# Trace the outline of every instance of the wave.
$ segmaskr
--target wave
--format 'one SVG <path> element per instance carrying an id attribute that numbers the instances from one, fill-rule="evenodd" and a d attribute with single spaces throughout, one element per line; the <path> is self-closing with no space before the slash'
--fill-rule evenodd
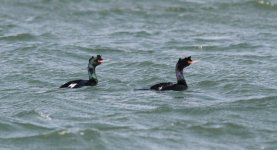
<path id="1" fill-rule="evenodd" d="M 191 130 L 195 132 L 195 133 L 208 135 L 209 136 L 215 136 L 232 135 L 237 135 L 245 137 L 252 137 L 252 135 L 250 131 L 248 130 L 249 128 L 245 126 L 239 124 L 237 123 L 228 122 L 224 123 L 206 123 L 198 125 L 192 125 L 188 128 Z"/>
<path id="2" fill-rule="evenodd" d="M 40 135 L 45 132 L 53 130 L 52 129 L 52 128 L 47 126 L 44 124 L 42 124 L 31 122 L 21 120 L 13 119 L 2 119 L 0 123 L 1 132 L 0 135 L 0 139 L 4 139 L 19 138 L 25 137 L 34 136 Z"/>
<path id="3" fill-rule="evenodd" d="M 221 1 L 209 2 L 205 1 L 198 3 L 200 2 L 188 2 L 180 3 L 180 5 L 178 6 L 170 6 L 165 9 L 166 11 L 179 13 L 188 12 L 190 13 L 195 12 L 202 11 L 207 12 L 220 10 L 235 9 L 233 8 L 237 9 L 258 8 L 272 10 L 273 8 L 273 10 L 277 9 L 277 3 L 272 1 L 273 0 L 258 0 L 252 1 L 254 0 L 250 0 L 246 1 Z"/>
<path id="4" fill-rule="evenodd" d="M 111 36 L 130 36 L 141 37 L 145 37 L 153 35 L 153 34 L 147 31 L 119 31 L 117 32 L 111 33 Z"/>
<path id="5" fill-rule="evenodd" d="M 45 144 L 48 144 L 47 149 L 91 149 L 89 148 L 93 147 L 96 149 L 101 149 L 105 148 L 104 145 L 105 145 L 102 137 L 99 131 L 94 129 L 86 129 L 82 130 L 78 129 L 70 129 L 64 128 L 66 129 L 56 129 L 36 134 L 29 135 L 22 133 L 21 132 L 22 136 L 6 137 L 0 137 L 0 141 L 5 141 L 5 145 L 9 145 L 11 146 L 15 144 L 20 145 L 20 148 L 27 149 L 31 149 L 35 147 L 45 147 Z M 70 141 L 72 142 L 67 142 Z"/>
<path id="6" fill-rule="evenodd" d="M 114 53 L 125 53 L 130 51 L 127 49 L 123 49 L 111 47 L 97 45 L 93 46 L 89 47 L 91 46 L 79 45 L 81 46 L 72 45 L 71 48 L 77 49 L 84 52 L 89 53 L 101 54 L 101 53 L 105 54 L 105 53 L 109 54 Z"/>
<path id="7" fill-rule="evenodd" d="M 277 3 L 273 2 L 270 0 L 257 0 L 255 4 L 258 8 L 267 9 L 275 9 L 273 10 L 277 9 Z"/>
<path id="8" fill-rule="evenodd" d="M 33 35 L 28 33 L 20 33 L 18 34 L 12 35 L 2 36 L 1 35 L 0 40 L 13 41 L 26 41 L 33 40 L 37 37 Z"/>
<path id="9" fill-rule="evenodd" d="M 260 106 L 266 106 L 266 105 L 270 106 L 275 107 L 276 102 L 277 98 L 277 95 L 271 95 L 269 96 L 252 96 L 243 98 L 233 99 L 231 104 L 232 106 L 236 106 L 240 105 L 241 106 L 246 105 L 250 107 L 250 106 L 254 106 L 260 108 L 262 107 Z"/>

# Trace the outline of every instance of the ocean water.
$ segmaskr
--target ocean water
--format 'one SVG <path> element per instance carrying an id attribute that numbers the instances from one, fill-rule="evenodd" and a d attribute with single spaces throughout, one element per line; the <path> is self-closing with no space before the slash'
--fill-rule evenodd
<path id="1" fill-rule="evenodd" d="M 277 1 L 268 0 L 153 0 L 49 0 L 2 0 L 0 7 L 0 110 L 0 150 L 42 149 L 141 150 L 224 150 L 277 150 L 277 144 L 277 41 Z M 133 90 L 139 88 L 145 88 L 160 82 L 175 82 L 175 65 L 178 59 L 189 56 L 200 62 L 191 65 L 184 70 L 189 89 L 181 92 L 170 91 L 162 92 Z M 58 89 L 60 85 L 71 80 L 88 78 L 86 69 L 89 57 L 100 53 L 103 58 L 112 60 L 97 67 L 98 85 L 94 87 L 85 87 L 77 89 Z"/>

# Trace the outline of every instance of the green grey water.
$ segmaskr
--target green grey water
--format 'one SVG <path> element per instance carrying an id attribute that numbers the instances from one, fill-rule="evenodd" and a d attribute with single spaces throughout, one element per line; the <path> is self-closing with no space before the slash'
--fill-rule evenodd
<path id="1" fill-rule="evenodd" d="M 145 149 L 149 150 L 196 149 L 212 150 L 217 149 L 241 150 L 248 149 L 277 150 L 277 79 L 277 54 L 276 50 L 277 32 L 277 2 L 262 0 L 234 0 L 230 1 L 212 0 L 174 0 L 170 1 L 156 0 L 71 0 L 2 0 L 0 7 L 0 83 L 0 149 L 14 150 L 25 149 Z M 156 83 L 175 81 L 175 65 L 179 57 L 189 56 L 198 61 L 184 70 L 189 89 L 182 92 L 173 92 L 135 91 L 134 89 L 148 87 Z M 97 53 L 112 61 L 101 65 L 96 70 L 99 82 L 98 86 L 76 89 L 58 89 L 59 86 L 68 81 L 76 79 L 88 79 L 86 68 L 89 58 Z"/>

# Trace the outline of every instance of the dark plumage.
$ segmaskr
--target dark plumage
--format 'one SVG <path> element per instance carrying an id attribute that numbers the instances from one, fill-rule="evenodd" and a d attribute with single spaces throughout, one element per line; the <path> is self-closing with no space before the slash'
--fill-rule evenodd
<path id="1" fill-rule="evenodd" d="M 104 62 L 104 61 L 100 55 L 95 56 L 97 57 L 92 56 L 89 60 L 88 67 L 87 66 L 89 76 L 89 80 L 76 80 L 70 81 L 60 86 L 60 88 L 79 88 L 83 86 L 93 86 L 97 85 L 98 82 L 97 77 L 95 72 L 95 68 L 103 62 Z"/>
<path id="2" fill-rule="evenodd" d="M 159 83 L 154 85 L 150 87 L 151 90 L 162 91 L 168 90 L 181 91 L 186 90 L 188 87 L 183 74 L 183 69 L 193 63 L 192 59 L 191 61 L 191 56 L 183 59 L 180 58 L 177 63 L 175 68 L 176 72 L 177 83 L 167 82 L 163 83 Z"/>

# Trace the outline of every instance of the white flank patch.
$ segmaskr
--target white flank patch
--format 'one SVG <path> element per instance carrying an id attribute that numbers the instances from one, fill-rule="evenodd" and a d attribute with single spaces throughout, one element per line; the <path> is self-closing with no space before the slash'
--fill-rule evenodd
<path id="1" fill-rule="evenodd" d="M 164 86 L 159 87 L 159 91 L 160 91 L 164 88 L 163 87 Z"/>
<path id="2" fill-rule="evenodd" d="M 70 88 L 74 88 L 77 84 L 78 83 L 73 83 L 68 86 Z"/>

